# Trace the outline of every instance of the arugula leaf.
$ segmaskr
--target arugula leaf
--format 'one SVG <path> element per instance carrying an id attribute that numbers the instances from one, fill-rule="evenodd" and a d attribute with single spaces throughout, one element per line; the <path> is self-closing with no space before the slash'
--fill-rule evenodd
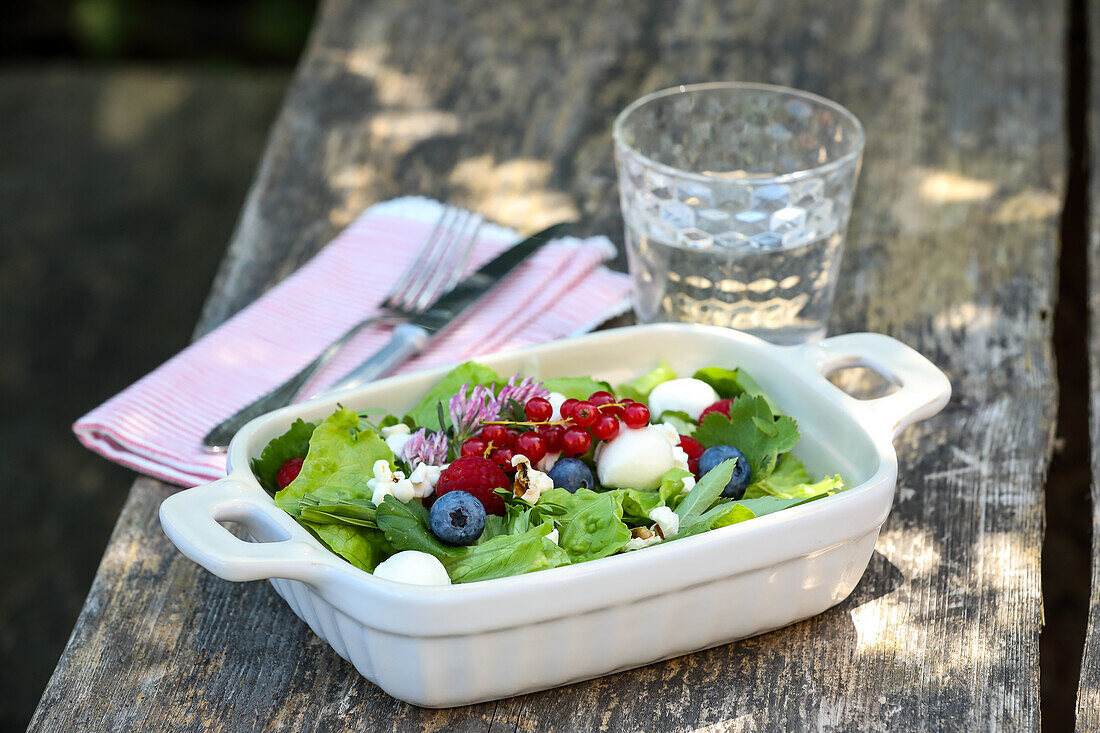
<path id="1" fill-rule="evenodd" d="M 299 475 L 287 487 L 276 494 L 275 503 L 294 517 L 300 516 L 300 499 L 308 493 L 319 499 L 370 499 L 373 493 L 366 484 L 373 476 L 373 464 L 381 459 L 393 462 L 392 451 L 378 435 L 370 430 L 358 431 L 359 417 L 354 411 L 343 409 L 333 413 L 314 430 L 309 442 L 309 449 Z"/>
<path id="2" fill-rule="evenodd" d="M 358 568 L 371 573 L 384 558 L 395 552 L 380 530 L 337 524 L 320 524 L 302 521 L 303 526 L 307 527 L 325 546 Z"/>
<path id="3" fill-rule="evenodd" d="M 502 382 L 500 376 L 489 367 L 470 361 L 458 365 L 442 378 L 438 384 L 425 394 L 421 401 L 406 415 L 406 420 L 411 419 L 416 425 L 433 430 L 443 430 L 446 426 L 440 424 L 437 405 L 441 403 L 446 408 L 452 396 L 458 392 L 464 384 L 477 385 Z"/>
<path id="4" fill-rule="evenodd" d="M 732 458 L 719 464 L 705 474 L 684 498 L 675 510 L 683 526 L 710 509 L 719 499 L 722 491 L 729 482 L 738 459 Z"/>
<path id="5" fill-rule="evenodd" d="M 298 418 L 284 434 L 271 440 L 258 457 L 251 461 L 251 469 L 265 490 L 272 494 L 280 490 L 275 475 L 285 462 L 293 458 L 304 458 L 308 452 L 310 439 L 316 427 L 316 423 L 308 423 Z"/>
<path id="6" fill-rule="evenodd" d="M 682 435 L 691 436 L 699 425 L 686 413 L 679 411 L 665 411 L 658 418 L 657 423 L 669 423 Z"/>
<path id="7" fill-rule="evenodd" d="M 720 367 L 708 367 L 698 370 L 693 377 L 711 385 L 721 398 L 734 398 L 746 394 L 750 396 L 761 396 L 766 400 L 774 416 L 779 416 L 783 414 L 771 399 L 754 379 L 742 368 L 731 370 Z"/>
<path id="8" fill-rule="evenodd" d="M 753 511 L 741 502 L 732 502 L 726 499 L 701 515 L 681 524 L 680 529 L 675 538 L 680 538 L 690 536 L 721 527 L 730 525 L 751 519 L 757 516 Z"/>
<path id="9" fill-rule="evenodd" d="M 605 382 L 595 380 L 590 377 L 563 377 L 543 380 L 543 384 L 552 392 L 557 392 L 562 394 L 568 399 L 586 400 L 592 394 L 598 391 L 611 391 L 610 385 Z"/>
<path id="10" fill-rule="evenodd" d="M 483 543 L 497 536 L 509 533 L 509 525 L 506 517 L 492 514 L 487 514 L 485 526 L 481 536 L 478 540 L 478 544 Z"/>
<path id="11" fill-rule="evenodd" d="M 376 507 L 370 500 L 362 499 L 341 499 L 333 500 L 320 498 L 308 493 L 299 500 L 300 519 L 317 524 L 343 524 L 377 529 L 376 516 Z"/>
<path id="12" fill-rule="evenodd" d="M 694 436 L 705 448 L 721 445 L 731 445 L 742 451 L 749 460 L 754 481 L 760 481 L 768 477 L 775 468 L 779 454 L 789 452 L 797 443 L 800 436 L 795 420 L 785 415 L 775 419 L 766 400 L 761 396 L 742 395 L 732 403 L 730 418 L 713 411 L 705 416 Z"/>
<path id="13" fill-rule="evenodd" d="M 462 583 L 518 575 L 568 564 L 571 560 L 564 550 L 545 537 L 554 527 L 548 523 L 536 526 L 519 535 L 498 535 L 485 542 L 468 547 L 463 555 L 457 558 L 443 561 L 453 583 Z"/>
<path id="14" fill-rule="evenodd" d="M 630 399 L 645 402 L 653 388 L 659 384 L 676 378 L 677 374 L 671 368 L 666 361 L 662 361 L 657 368 L 646 374 L 640 376 L 633 380 L 617 386 L 614 391 L 615 395 L 621 399 Z"/>
<path id="15" fill-rule="evenodd" d="M 376 508 L 376 521 L 379 528 L 396 551 L 415 550 L 431 554 L 447 564 L 448 560 L 452 560 L 461 556 L 468 552 L 468 548 L 463 546 L 452 546 L 443 543 L 430 532 L 428 521 L 428 512 L 422 505 L 415 501 L 404 503 L 387 494 L 382 504 Z"/>

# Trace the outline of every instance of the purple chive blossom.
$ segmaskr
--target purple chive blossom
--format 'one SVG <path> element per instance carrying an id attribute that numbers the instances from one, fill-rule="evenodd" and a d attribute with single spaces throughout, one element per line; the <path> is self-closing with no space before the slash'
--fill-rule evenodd
<path id="1" fill-rule="evenodd" d="M 467 389 L 470 385 L 464 385 L 451 399 L 449 403 L 449 412 L 456 436 L 470 436 L 478 430 L 481 422 L 495 420 L 499 417 L 500 407 L 502 403 L 495 398 L 491 389 L 483 385 L 472 386 L 467 396 Z"/>
<path id="2" fill-rule="evenodd" d="M 429 433 L 426 428 L 422 428 L 415 432 L 405 445 L 404 454 L 411 468 L 415 469 L 421 462 L 435 467 L 446 463 L 449 445 L 446 434 L 441 431 Z"/>
<path id="3" fill-rule="evenodd" d="M 506 386 L 502 388 L 497 398 L 498 402 L 501 406 L 508 404 L 508 400 L 513 400 L 521 405 L 525 405 L 527 401 L 534 397 L 548 397 L 549 391 L 543 383 L 534 381 L 531 377 L 522 378 L 517 382 L 518 375 L 510 378 Z"/>

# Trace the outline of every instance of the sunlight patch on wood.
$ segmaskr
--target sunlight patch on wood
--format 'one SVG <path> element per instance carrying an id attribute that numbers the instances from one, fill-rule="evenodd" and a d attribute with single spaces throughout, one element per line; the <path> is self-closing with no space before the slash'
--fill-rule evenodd
<path id="1" fill-rule="evenodd" d="M 498 163 L 489 154 L 460 161 L 449 176 L 451 183 L 465 190 L 464 200 L 466 204 L 499 223 L 526 231 L 538 229 L 557 222 L 574 220 L 580 215 L 571 197 L 563 192 L 547 187 L 552 170 L 548 161 L 530 158 L 517 158 Z"/>

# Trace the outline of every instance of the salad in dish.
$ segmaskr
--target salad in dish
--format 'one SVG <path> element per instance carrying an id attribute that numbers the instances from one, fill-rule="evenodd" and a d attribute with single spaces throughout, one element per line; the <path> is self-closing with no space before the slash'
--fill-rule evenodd
<path id="1" fill-rule="evenodd" d="M 537 378 L 500 375 L 482 363 L 466 362 L 453 369 L 403 417 L 378 409 L 355 411 L 341 407 L 318 424 L 298 420 L 252 460 L 252 471 L 277 503 L 329 549 L 357 568 L 391 580 L 428 585 L 472 582 L 527 573 L 640 550 L 776 512 L 841 491 L 845 487 L 839 475 L 813 479 L 792 452 L 800 438 L 796 420 L 782 413 L 745 370 L 709 366 L 683 378 L 664 363 L 637 379 L 615 386 L 589 377 Z"/>

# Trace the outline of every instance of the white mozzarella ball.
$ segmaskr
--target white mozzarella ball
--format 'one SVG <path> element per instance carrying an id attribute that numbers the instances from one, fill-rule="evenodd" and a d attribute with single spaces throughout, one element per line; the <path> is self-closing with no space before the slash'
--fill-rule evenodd
<path id="1" fill-rule="evenodd" d="M 693 420 L 698 420 L 703 410 L 720 399 L 717 393 L 708 383 L 692 378 L 680 378 L 661 383 L 654 387 L 649 396 L 648 405 L 652 418 L 657 420 L 663 412 L 676 411 L 685 413 Z"/>
<path id="2" fill-rule="evenodd" d="M 610 488 L 632 488 L 642 490 L 651 490 L 659 488 L 662 478 L 674 465 L 673 449 L 663 430 L 657 426 L 647 426 L 639 429 L 622 428 L 615 438 L 602 444 L 597 460 L 597 471 L 600 484 Z"/>
<path id="3" fill-rule="evenodd" d="M 551 420 L 556 421 L 561 420 L 560 407 L 567 399 L 564 394 L 556 392 L 550 392 L 546 398 L 550 403 L 552 407 L 552 413 Z"/>
<path id="4" fill-rule="evenodd" d="M 373 576 L 399 582 L 420 585 L 450 585 L 451 581 L 443 564 L 433 555 L 423 552 L 410 550 L 397 553 L 381 563 L 374 570 Z"/>

